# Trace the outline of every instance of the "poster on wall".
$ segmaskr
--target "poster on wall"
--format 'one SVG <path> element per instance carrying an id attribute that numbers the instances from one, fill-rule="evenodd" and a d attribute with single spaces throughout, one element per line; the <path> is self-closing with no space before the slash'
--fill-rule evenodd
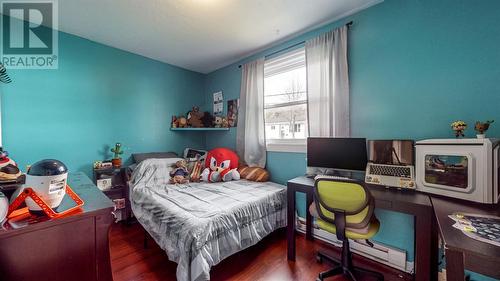
<path id="1" fill-rule="evenodd" d="M 237 127 L 238 116 L 239 106 L 239 99 L 232 99 L 234 100 L 230 100 L 226 103 L 228 104 L 227 109 L 228 107 L 227 113 L 228 123 L 230 127 Z"/>
<path id="2" fill-rule="evenodd" d="M 223 95 L 222 91 L 218 91 L 220 92 L 213 93 L 213 114 L 216 115 L 221 115 L 223 112 Z"/>

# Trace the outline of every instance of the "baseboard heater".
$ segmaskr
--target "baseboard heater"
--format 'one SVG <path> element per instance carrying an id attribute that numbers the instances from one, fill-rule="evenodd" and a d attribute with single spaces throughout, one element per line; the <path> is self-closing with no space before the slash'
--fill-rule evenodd
<path id="1" fill-rule="evenodd" d="M 369 241 L 375 246 L 371 247 L 362 240 L 350 240 L 351 251 L 365 257 L 389 266 L 408 273 L 413 274 L 414 270 L 414 263 L 406 260 L 406 251 L 393 247 L 388 246 L 372 240 Z M 337 247 L 341 247 L 342 245 L 341 241 L 337 240 L 336 235 L 323 230 L 319 229 L 315 223 L 313 225 L 313 236 L 318 239 L 328 243 L 330 243 Z M 305 233 L 306 225 L 304 218 L 296 216 L 296 228 L 298 232 Z"/>

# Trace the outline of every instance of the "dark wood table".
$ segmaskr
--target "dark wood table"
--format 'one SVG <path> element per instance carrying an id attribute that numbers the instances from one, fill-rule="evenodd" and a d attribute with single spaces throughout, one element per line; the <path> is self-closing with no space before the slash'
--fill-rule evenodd
<path id="1" fill-rule="evenodd" d="M 374 185 L 366 185 L 375 199 L 376 208 L 384 209 L 409 214 L 414 216 L 415 224 L 415 280 L 421 281 L 433 280 L 437 280 L 438 249 L 437 234 L 436 226 L 433 217 L 432 203 L 428 195 L 411 190 L 401 190 Z M 295 261 L 295 211 L 296 207 L 295 196 L 296 192 L 302 192 L 306 194 L 306 200 L 307 208 L 313 201 L 313 195 L 314 179 L 303 176 L 288 181 L 287 188 L 287 226 L 288 260 Z M 306 239 L 312 240 L 312 219 L 311 214 L 307 210 L 306 219 Z"/>
<path id="2" fill-rule="evenodd" d="M 457 212 L 500 216 L 500 204 L 492 205 L 476 203 L 432 196 L 431 200 L 433 205 L 440 235 L 445 245 L 446 267 L 447 280 L 464 280 L 465 276 L 464 271 L 466 269 L 498 279 L 500 279 L 500 247 L 496 246 L 470 238 L 457 229 L 453 227 L 454 221 L 447 216 Z"/>
<path id="3" fill-rule="evenodd" d="M 49 219 L 44 216 L 37 217 L 33 216 L 28 220 L 24 220 L 15 229 L 7 220 L 0 228 L 0 276 L 1 281 L 18 280 L 59 281 L 76 280 L 87 281 L 91 280 L 108 281 L 113 280 L 110 262 L 108 233 L 113 220 L 112 212 L 114 205 L 92 182 L 84 173 L 71 173 L 68 179 L 68 183 L 77 194 L 84 200 L 85 204 L 81 212 L 60 219 Z M 66 196 L 59 209 L 63 210 L 73 205 L 72 201 Z"/>

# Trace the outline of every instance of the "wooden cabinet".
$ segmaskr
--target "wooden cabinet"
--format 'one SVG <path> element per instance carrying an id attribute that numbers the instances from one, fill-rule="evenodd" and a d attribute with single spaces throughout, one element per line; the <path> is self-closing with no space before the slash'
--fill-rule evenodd
<path id="1" fill-rule="evenodd" d="M 14 227 L 9 222 L 5 222 L 0 230 L 0 279 L 4 281 L 16 280 L 37 281 L 65 281 L 69 280 L 82 281 L 112 281 L 112 275 L 110 263 L 108 233 L 113 220 L 113 204 L 92 182 L 89 178 L 82 173 L 74 173 L 69 175 L 68 182 L 71 187 L 85 202 L 82 212 L 63 218 L 50 220 L 46 217 L 34 217 L 27 221 Z M 59 208 L 64 209 L 71 206 L 71 200 L 66 197 Z"/>

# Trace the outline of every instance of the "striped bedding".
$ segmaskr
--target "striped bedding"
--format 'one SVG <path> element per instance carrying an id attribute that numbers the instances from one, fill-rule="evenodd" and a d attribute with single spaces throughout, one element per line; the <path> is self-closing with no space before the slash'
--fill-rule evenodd
<path id="1" fill-rule="evenodd" d="M 170 259 L 178 264 L 176 276 L 178 281 L 205 280 L 210 280 L 210 268 L 225 258 L 239 251 L 255 244 L 268 234 L 277 229 L 286 226 L 286 190 L 284 186 L 269 182 L 252 182 L 244 180 L 222 183 L 192 183 L 184 185 L 168 185 L 170 167 L 172 160 L 164 159 L 149 159 L 142 162 L 134 171 L 131 182 L 132 188 L 131 199 L 132 209 L 137 219 L 165 252 Z"/>

